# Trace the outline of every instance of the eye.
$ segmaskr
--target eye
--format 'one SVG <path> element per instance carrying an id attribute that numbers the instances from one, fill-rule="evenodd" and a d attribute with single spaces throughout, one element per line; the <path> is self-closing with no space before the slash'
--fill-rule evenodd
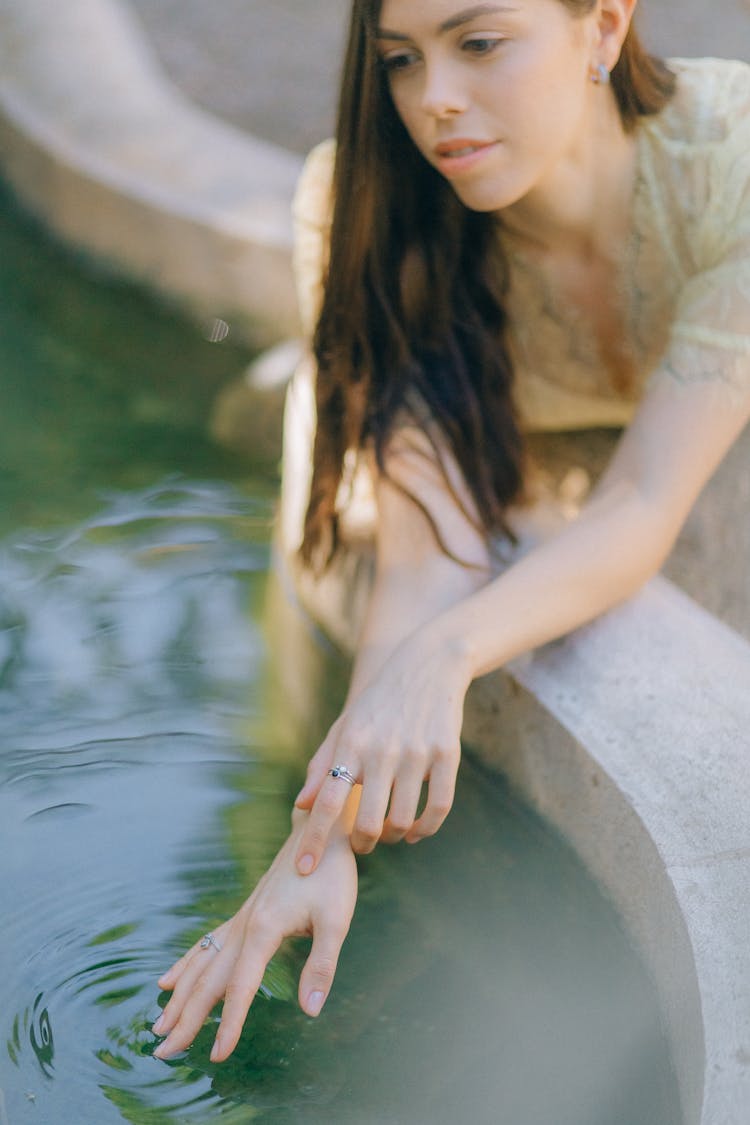
<path id="1" fill-rule="evenodd" d="M 461 46 L 464 51 L 468 53 L 483 56 L 491 54 L 505 41 L 501 38 L 474 37 L 464 40 Z"/>
<path id="2" fill-rule="evenodd" d="M 419 61 L 419 56 L 415 51 L 403 50 L 386 55 L 381 55 L 380 62 L 382 67 L 386 73 L 393 73 L 409 69 Z"/>

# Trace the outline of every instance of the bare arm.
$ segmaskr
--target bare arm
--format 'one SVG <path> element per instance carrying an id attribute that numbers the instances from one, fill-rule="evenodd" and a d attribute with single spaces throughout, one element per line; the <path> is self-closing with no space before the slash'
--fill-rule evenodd
<path id="1" fill-rule="evenodd" d="M 301 870 L 313 869 L 324 847 L 329 824 L 341 808 L 341 786 L 322 778 L 333 757 L 343 759 L 364 785 L 352 842 L 356 850 L 369 851 L 380 837 L 387 814 L 392 830 L 387 837 L 414 841 L 438 829 L 451 805 L 459 756 L 464 695 L 472 679 L 507 663 L 515 656 L 577 628 L 629 596 L 661 567 L 696 497 L 750 417 L 750 399 L 709 380 L 688 385 L 661 380 L 649 392 L 603 478 L 581 515 L 490 582 L 476 581 L 477 570 L 461 575 L 436 557 L 437 546 L 419 538 L 421 548 L 410 565 L 397 530 L 414 520 L 414 506 L 394 490 L 389 493 L 381 483 L 384 546 L 378 568 L 393 615 L 372 624 L 352 699 L 312 763 L 319 791 L 296 857 Z M 453 524 L 455 508 L 445 489 L 436 495 L 432 513 L 447 519 L 459 537 L 450 544 L 459 547 L 471 524 Z M 407 824 L 424 778 L 431 780 L 427 810 L 416 823 Z M 478 540 L 466 537 L 469 550 L 476 550 Z M 473 589 L 460 586 L 475 575 Z"/>
<path id="2" fill-rule="evenodd" d="M 486 544 L 466 514 L 475 515 L 471 496 L 444 451 L 447 471 L 451 474 L 451 482 L 465 510 L 450 499 L 430 445 L 420 430 L 403 430 L 392 446 L 387 462 L 388 476 L 375 475 L 378 518 L 375 577 L 360 644 L 355 659 L 347 702 L 357 697 L 403 640 L 446 610 L 485 585 L 490 575 L 490 562 Z M 439 549 L 432 526 L 418 506 L 403 493 L 403 487 L 431 512 L 443 542 L 463 562 L 458 562 Z"/>
<path id="3" fill-rule="evenodd" d="M 738 402 L 738 396 L 712 382 L 687 386 L 662 381 L 652 390 L 617 449 L 610 465 L 580 516 L 549 541 L 543 543 L 486 588 L 431 623 L 439 635 L 466 637 L 472 678 L 500 666 L 517 655 L 553 639 L 594 618 L 632 594 L 662 566 L 698 494 L 750 418 L 750 400 Z"/>
<path id="4" fill-rule="evenodd" d="M 392 444 L 387 461 L 387 476 L 374 473 L 378 509 L 375 577 L 344 710 L 308 766 L 307 780 L 295 803 L 300 808 L 310 810 L 332 764 L 348 764 L 348 749 L 336 750 L 351 707 L 382 670 L 401 644 L 445 611 L 479 589 L 489 580 L 489 560 L 486 543 L 466 513 L 474 513 L 471 498 L 456 470 L 445 460 L 461 505 L 450 498 L 430 444 L 422 432 L 411 428 L 402 430 Z M 359 805 L 360 789 L 349 796 L 348 807 L 355 820 L 351 844 L 360 852 L 370 851 L 380 837 L 392 843 L 403 838 L 412 825 L 424 775 L 417 768 L 404 769 L 391 806 L 391 814 L 383 827 L 382 794 L 377 808 Z M 450 558 L 438 546 L 432 526 L 419 507 L 403 493 L 404 487 L 431 513 L 444 544 L 469 566 Z M 451 804 L 452 783 L 443 785 L 443 801 Z M 304 840 L 297 857 L 301 860 L 307 853 Z M 337 808 L 344 794 L 339 787 Z"/>

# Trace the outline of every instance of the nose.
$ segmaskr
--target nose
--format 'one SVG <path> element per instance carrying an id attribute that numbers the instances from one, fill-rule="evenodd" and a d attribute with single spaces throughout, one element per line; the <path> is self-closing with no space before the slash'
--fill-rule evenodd
<path id="1" fill-rule="evenodd" d="M 447 65 L 425 66 L 421 105 L 423 112 L 429 116 L 438 119 L 455 116 L 464 112 L 467 106 L 466 93 L 458 79 Z"/>

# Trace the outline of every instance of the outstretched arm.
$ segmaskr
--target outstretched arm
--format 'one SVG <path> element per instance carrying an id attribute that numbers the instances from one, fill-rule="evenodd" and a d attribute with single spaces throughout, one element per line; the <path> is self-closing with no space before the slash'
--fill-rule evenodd
<path id="1" fill-rule="evenodd" d="M 611 463 L 579 517 L 516 564 L 488 588 L 433 624 L 438 634 L 466 636 L 473 676 L 480 676 L 520 654 L 586 623 L 631 595 L 661 568 L 700 492 L 750 418 L 750 392 L 743 397 L 714 381 L 684 385 L 662 379 L 651 391 L 619 445 Z"/>
<path id="2" fill-rule="evenodd" d="M 750 417 L 750 396 L 711 381 L 687 384 L 661 379 L 652 387 L 595 492 L 577 518 L 510 567 L 501 576 L 440 606 L 441 593 L 433 588 L 430 567 L 418 558 L 413 565 L 385 562 L 384 573 L 395 583 L 394 606 L 418 599 L 430 610 L 381 663 L 377 659 L 359 679 L 360 691 L 345 710 L 314 759 L 304 798 L 309 805 L 314 788 L 318 792 L 296 856 L 301 872 L 313 870 L 325 847 L 330 822 L 337 816 L 345 787 L 324 775 L 329 764 L 340 759 L 363 783 L 362 797 L 352 842 L 356 850 L 369 851 L 381 835 L 390 799 L 390 820 L 411 842 L 435 831 L 450 808 L 459 758 L 459 738 L 465 692 L 473 679 L 505 664 L 514 657 L 582 625 L 631 595 L 661 567 L 696 497 Z M 430 778 L 428 806 L 421 818 L 407 827 L 423 778 Z M 407 499 L 391 497 L 386 508 L 400 526 L 407 522 Z"/>

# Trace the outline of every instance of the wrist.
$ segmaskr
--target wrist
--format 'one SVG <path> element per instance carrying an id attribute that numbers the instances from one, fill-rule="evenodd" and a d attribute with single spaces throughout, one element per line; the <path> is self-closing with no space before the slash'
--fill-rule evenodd
<path id="1" fill-rule="evenodd" d="M 453 675 L 457 677 L 466 691 L 477 673 L 475 668 L 476 652 L 469 631 L 459 617 L 451 608 L 422 628 L 420 640 L 422 650 L 430 655 L 438 653 L 449 666 Z"/>

